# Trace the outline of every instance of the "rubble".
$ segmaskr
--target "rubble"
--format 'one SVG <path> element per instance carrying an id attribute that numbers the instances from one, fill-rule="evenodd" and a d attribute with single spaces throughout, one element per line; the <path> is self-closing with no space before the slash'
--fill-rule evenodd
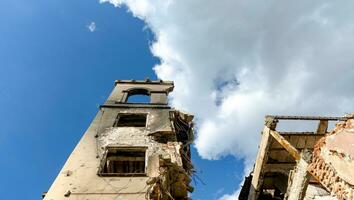
<path id="1" fill-rule="evenodd" d="M 159 167 L 158 176 L 152 177 L 148 179 L 147 183 L 150 187 L 147 191 L 146 198 L 148 200 L 158 199 L 163 200 L 178 199 L 182 200 L 189 199 L 188 192 L 193 192 L 193 187 L 189 185 L 191 181 L 190 176 L 194 173 L 193 169 L 193 165 L 190 159 L 190 149 L 189 145 L 193 142 L 193 116 L 177 110 L 171 111 L 171 119 L 177 142 L 167 142 L 167 144 L 163 146 L 164 151 L 172 155 L 177 152 L 181 155 L 180 159 L 171 160 L 170 156 L 164 157 L 163 155 L 159 155 Z"/>
<path id="2" fill-rule="evenodd" d="M 177 165 L 176 163 L 172 163 L 170 159 L 160 159 L 160 163 L 159 174 L 157 177 L 152 177 L 148 179 L 147 183 L 149 187 L 147 191 L 146 198 L 148 200 L 157 200 L 155 199 L 165 200 L 176 199 L 185 200 L 189 199 L 188 192 L 193 192 L 194 189 L 189 184 L 191 180 L 186 172 L 182 167 Z"/>

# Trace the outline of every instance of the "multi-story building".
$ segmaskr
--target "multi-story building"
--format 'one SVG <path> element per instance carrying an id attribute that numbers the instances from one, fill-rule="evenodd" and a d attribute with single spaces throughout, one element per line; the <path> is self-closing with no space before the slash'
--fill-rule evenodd
<path id="1" fill-rule="evenodd" d="M 174 199 L 188 199 L 188 195 L 193 189 L 189 184 L 191 180 L 190 176 L 193 172 L 193 167 L 191 162 L 190 145 L 193 140 L 193 116 L 171 108 L 168 104 L 168 95 L 174 88 L 173 82 L 167 81 L 152 81 L 148 79 L 144 81 L 126 80 L 117 80 L 114 89 L 105 103 L 101 105 L 99 111 L 91 124 L 73 151 L 47 193 L 43 194 L 44 200 L 64 200 L 68 199 L 79 200 L 123 200 L 157 199 L 161 200 Z"/>

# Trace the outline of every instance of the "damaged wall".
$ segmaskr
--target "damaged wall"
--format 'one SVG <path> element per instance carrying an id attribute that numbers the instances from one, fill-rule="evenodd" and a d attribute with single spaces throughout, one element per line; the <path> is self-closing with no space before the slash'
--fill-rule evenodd
<path id="1" fill-rule="evenodd" d="M 189 146 L 193 139 L 193 116 L 170 108 L 167 104 L 167 95 L 173 88 L 173 82 L 153 81 L 148 80 L 144 81 L 117 81 L 115 88 L 105 104 L 101 108 L 90 126 L 66 162 L 44 199 L 49 200 L 71 199 L 80 200 L 92 200 L 96 199 L 107 200 L 113 199 L 117 200 L 122 199 L 126 200 L 155 199 L 165 200 L 172 199 L 188 199 L 188 192 L 192 192 L 193 188 L 189 185 L 193 171 L 193 166 L 191 162 Z M 103 173 L 107 164 L 109 148 L 142 148 L 145 153 L 145 166 L 144 175 L 133 173 L 124 176 L 117 173 Z M 136 113 L 146 114 L 146 127 L 118 127 L 114 126 L 119 116 Z M 129 96 L 142 93 L 151 96 L 151 102 L 146 104 L 127 103 Z M 130 167 L 130 163 L 124 167 Z"/>
<path id="2" fill-rule="evenodd" d="M 354 199 L 354 120 L 352 114 L 348 120 L 337 124 L 334 130 L 316 144 L 313 154 L 312 162 L 309 166 L 309 170 L 322 184 L 330 193 L 336 195 L 340 199 Z"/>
<path id="3" fill-rule="evenodd" d="M 334 196 L 333 196 L 327 191 L 324 188 L 317 184 L 309 184 L 307 188 L 306 193 L 304 199 L 305 200 L 337 200 L 339 199 Z"/>

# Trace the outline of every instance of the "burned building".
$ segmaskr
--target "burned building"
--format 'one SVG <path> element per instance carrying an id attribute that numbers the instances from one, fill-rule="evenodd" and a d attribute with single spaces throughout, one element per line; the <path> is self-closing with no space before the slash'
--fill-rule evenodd
<path id="1" fill-rule="evenodd" d="M 265 200 L 269 199 L 304 200 L 354 200 L 354 115 L 348 115 L 344 117 L 314 117 L 292 116 L 266 116 L 265 125 L 262 133 L 262 137 L 253 171 L 245 180 L 239 196 L 239 200 Z M 278 123 L 284 120 L 311 120 L 318 121 L 318 125 L 317 130 L 310 132 L 281 132 L 276 130 Z M 333 130 L 328 132 L 328 123 L 332 121 L 338 122 Z"/>
<path id="2" fill-rule="evenodd" d="M 190 145 L 193 140 L 193 116 L 189 114 L 171 108 L 168 104 L 168 95 L 174 88 L 173 82 L 165 81 L 152 81 L 148 79 L 144 81 L 116 80 L 114 89 L 105 103 L 100 106 L 100 110 L 87 130 L 71 154 L 47 193 L 43 194 L 44 200 L 64 200 L 68 199 L 81 200 L 117 200 L 121 199 L 128 200 L 151 199 L 167 200 L 171 199 L 180 200 L 189 199 L 188 195 L 193 189 L 190 185 L 190 177 L 193 171 L 193 167 L 191 162 Z M 135 95 L 143 95 L 150 99 L 146 102 L 131 102 Z"/>

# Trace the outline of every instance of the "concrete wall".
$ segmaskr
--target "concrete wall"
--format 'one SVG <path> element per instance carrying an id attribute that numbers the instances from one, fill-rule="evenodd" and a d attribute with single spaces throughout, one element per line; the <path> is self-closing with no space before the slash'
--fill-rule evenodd
<path id="1" fill-rule="evenodd" d="M 147 91 L 151 98 L 151 103 L 156 104 L 167 104 L 168 98 L 167 100 L 168 93 L 172 91 L 174 86 L 173 82 L 167 81 L 162 82 L 156 81 L 147 82 L 143 81 L 126 81 L 122 80 L 116 82 L 116 85 L 114 89 L 109 97 L 107 101 L 107 103 L 124 103 L 128 100 L 129 93 L 135 89 L 142 89 L 147 90 Z"/>
<path id="2" fill-rule="evenodd" d="M 182 165 L 180 155 L 178 154 L 180 146 L 175 143 L 164 144 L 154 141 L 152 137 L 147 134 L 161 131 L 173 134 L 169 115 L 170 109 L 140 108 L 101 108 L 94 120 L 72 153 L 45 197 L 45 200 L 73 199 L 77 200 L 110 199 L 121 199 L 130 200 L 145 199 L 145 195 L 147 188 L 146 182 L 149 177 L 101 177 L 97 175 L 103 153 L 107 146 L 115 146 L 119 147 L 126 146 L 132 146 L 147 147 L 146 156 L 146 168 L 147 176 L 157 176 L 158 166 L 155 155 L 160 155 L 171 160 L 171 161 Z M 137 127 L 112 127 L 118 113 L 147 113 L 147 128 Z M 67 198 L 65 196 L 70 190 L 70 194 Z"/>
<path id="3" fill-rule="evenodd" d="M 46 200 L 108 200 L 112 199 L 117 200 L 144 200 L 148 190 L 148 194 L 153 197 L 160 190 L 162 184 L 167 184 L 171 191 L 164 191 L 164 193 L 170 192 L 178 198 L 183 197 L 187 198 L 187 190 L 191 191 L 189 184 L 190 181 L 188 172 L 184 170 L 181 154 L 182 149 L 186 148 L 181 141 L 177 141 L 176 133 L 174 128 L 173 121 L 176 111 L 170 109 L 167 104 L 167 94 L 173 90 L 173 82 L 155 81 L 116 81 L 116 85 L 108 99 L 100 109 L 98 113 L 89 127 L 71 154 L 44 198 Z M 146 149 L 145 158 L 145 168 L 146 176 L 134 177 L 113 176 L 109 177 L 98 176 L 98 172 L 106 151 L 107 147 L 142 147 Z M 128 113 L 142 113 L 147 114 L 147 120 L 146 127 L 113 127 L 115 121 L 119 113 L 125 114 Z M 130 91 L 137 89 L 144 89 L 151 98 L 150 104 L 136 104 L 126 103 L 127 97 L 134 92 Z M 179 117 L 183 116 L 188 118 L 187 125 L 194 118 L 190 115 L 187 115 L 177 112 Z M 165 180 L 167 176 L 172 176 L 173 181 L 168 182 L 164 181 L 160 183 L 156 182 L 158 180 Z M 166 170 L 162 178 L 160 172 L 162 168 Z M 161 136 L 165 140 L 158 140 Z"/>

